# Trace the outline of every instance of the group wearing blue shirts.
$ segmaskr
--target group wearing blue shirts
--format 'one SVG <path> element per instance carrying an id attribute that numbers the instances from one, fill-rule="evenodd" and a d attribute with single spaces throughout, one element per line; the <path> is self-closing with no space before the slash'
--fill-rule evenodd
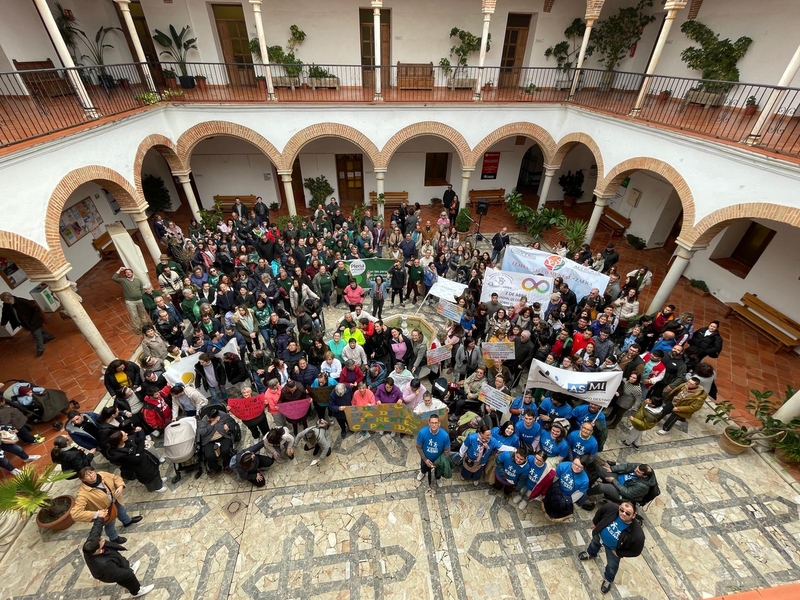
<path id="1" fill-rule="evenodd" d="M 487 429 L 486 431 L 473 432 L 466 437 L 459 452 L 462 458 L 462 462 L 461 475 L 464 480 L 472 481 L 477 485 L 484 472 L 488 460 L 491 454 L 499 450 L 502 444 L 498 440 L 491 436 L 491 431 Z"/>
<path id="2" fill-rule="evenodd" d="M 559 456 L 563 459 L 567 458 L 569 454 L 569 446 L 565 437 L 558 440 L 554 439 L 551 431 L 543 430 L 540 436 L 540 447 L 545 453 L 548 458 Z"/>
<path id="3" fill-rule="evenodd" d="M 494 427 L 491 431 L 492 438 L 496 439 L 498 441 L 503 445 L 518 448 L 520 443 L 518 435 L 515 432 L 514 427 L 510 422 L 506 422 L 499 427 Z"/>
<path id="4" fill-rule="evenodd" d="M 589 462 L 593 461 L 599 451 L 599 447 L 596 439 L 592 434 L 593 429 L 590 423 L 584 423 L 579 430 L 573 431 L 567 436 L 567 440 L 572 458 L 586 456 Z"/>
<path id="5" fill-rule="evenodd" d="M 606 421 L 606 417 L 599 405 L 591 404 L 584 404 L 573 409 L 572 414 L 572 418 L 578 428 L 584 423 L 589 422 L 602 421 L 604 424 Z"/>
<path id="6" fill-rule="evenodd" d="M 436 415 L 431 415 L 428 420 L 429 425 L 421 429 L 416 438 L 416 446 L 421 459 L 420 468 L 420 473 L 417 474 L 417 480 L 421 481 L 426 473 L 433 471 L 438 485 L 442 486 L 441 477 L 441 473 L 435 469 L 434 463 L 444 454 L 449 454 L 450 448 L 450 439 L 448 434 L 440 425 L 439 417 Z"/>
<path id="7" fill-rule="evenodd" d="M 558 418 L 570 419 L 572 415 L 572 408 L 569 403 L 565 402 L 559 406 L 558 401 L 554 402 L 552 398 L 548 397 L 543 400 L 539 406 L 539 410 L 540 420 L 543 422 L 551 422 Z M 541 416 L 546 416 L 548 419 L 542 419 Z"/>
<path id="8" fill-rule="evenodd" d="M 529 413 L 523 417 L 523 419 L 516 424 L 515 432 L 523 446 L 530 451 L 537 449 L 539 444 L 539 439 L 542 429 L 541 425 L 537 422 L 533 414 Z"/>
<path id="9" fill-rule="evenodd" d="M 500 453 L 497 457 L 496 462 L 495 477 L 496 481 L 494 487 L 498 489 L 502 489 L 506 495 L 515 490 L 518 484 L 527 474 L 530 467 L 527 458 L 527 451 L 520 449 L 513 452 L 509 451 Z"/>
<path id="10" fill-rule="evenodd" d="M 511 403 L 509 407 L 510 417 L 512 424 L 516 425 L 521 419 L 526 409 L 532 409 L 536 414 L 537 408 L 532 395 L 529 391 L 522 396 L 516 397 Z"/>
<path id="11" fill-rule="evenodd" d="M 565 462 L 560 463 L 556 468 L 556 475 L 559 481 L 559 485 L 564 495 L 572 497 L 573 502 L 580 505 L 586 499 L 585 495 L 589 487 L 589 478 L 581 465 L 580 472 L 575 472 L 577 467 L 575 467 L 574 462 Z"/>

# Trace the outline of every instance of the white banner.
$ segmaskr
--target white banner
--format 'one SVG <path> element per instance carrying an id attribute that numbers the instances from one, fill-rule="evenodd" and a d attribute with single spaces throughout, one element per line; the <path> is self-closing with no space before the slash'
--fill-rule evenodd
<path id="1" fill-rule="evenodd" d="M 528 299 L 528 303 L 539 302 L 543 309 L 548 306 L 553 289 L 553 276 L 531 276 L 523 273 L 513 272 L 491 268 L 485 270 L 482 290 L 480 298 L 480 302 L 490 302 L 492 293 L 497 293 L 499 297 L 499 302 L 505 306 L 512 307 L 524 294 Z"/>
<path id="2" fill-rule="evenodd" d="M 592 288 L 596 288 L 603 294 L 608 284 L 609 277 L 568 259 L 549 253 L 538 250 L 517 246 L 506 246 L 502 267 L 503 272 L 525 273 L 537 275 L 544 275 L 552 277 L 560 276 L 575 294 L 578 300 L 589 294 Z M 542 303 L 543 309 L 548 304 Z"/>
<path id="3" fill-rule="evenodd" d="M 460 297 L 468 286 L 454 281 L 449 280 L 440 276 L 431 288 L 429 294 L 453 303 L 456 297 Z"/>
<path id="4" fill-rule="evenodd" d="M 551 366 L 538 360 L 533 360 L 525 389 L 540 388 L 565 393 L 576 398 L 605 407 L 609 405 L 622 380 L 623 375 L 622 371 L 615 371 L 598 373 L 569 371 Z"/>
<path id="5" fill-rule="evenodd" d="M 195 366 L 199 360 L 200 353 L 196 352 L 173 363 L 165 370 L 164 375 L 166 380 L 171 384 L 184 383 L 188 383 L 194 385 L 194 380 Z M 239 349 L 235 338 L 232 339 L 218 352 L 215 355 L 220 357 L 229 351 L 239 355 Z M 191 378 L 184 379 L 184 374 L 190 374 Z"/>

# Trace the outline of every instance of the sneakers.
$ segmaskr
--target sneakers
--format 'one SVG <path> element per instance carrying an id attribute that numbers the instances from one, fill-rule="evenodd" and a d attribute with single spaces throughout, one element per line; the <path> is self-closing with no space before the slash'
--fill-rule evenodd
<path id="1" fill-rule="evenodd" d="M 27 459 L 23 459 L 25 463 L 29 463 L 39 459 L 40 457 L 41 459 L 41 455 L 29 455 Z"/>
<path id="2" fill-rule="evenodd" d="M 669 432 L 662 429 L 660 429 L 657 433 L 658 435 L 662 435 L 662 436 L 667 434 Z"/>
<path id="3" fill-rule="evenodd" d="M 162 455 L 159 459 L 159 463 L 162 464 L 166 462 L 165 456 L 164 458 Z"/>
<path id="4" fill-rule="evenodd" d="M 578 556 L 579 560 L 584 561 L 588 561 L 588 560 L 596 558 L 590 555 L 589 555 L 587 551 L 581 551 Z"/>
<path id="5" fill-rule="evenodd" d="M 45 437 L 42 436 L 37 434 L 33 436 L 33 442 L 36 443 L 41 443 L 45 442 Z"/>
<path id="6" fill-rule="evenodd" d="M 127 538 L 120 536 L 119 536 L 113 540 L 111 540 L 111 542 L 122 545 L 123 544 L 127 542 Z"/>
<path id="7" fill-rule="evenodd" d="M 628 447 L 632 446 L 631 445 L 627 440 L 620 440 L 620 443 L 625 446 Z"/>
<path id="8" fill-rule="evenodd" d="M 161 478 L 162 482 L 166 482 L 168 478 L 167 477 L 163 477 Z"/>
<path id="9" fill-rule="evenodd" d="M 23 473 L 23 471 L 19 469 L 14 469 L 11 474 L 15 476 Z"/>
<path id="10" fill-rule="evenodd" d="M 167 491 L 167 488 L 162 486 L 160 489 L 156 490 L 155 489 L 155 493 L 163 493 Z"/>
<path id="11" fill-rule="evenodd" d="M 587 511 L 590 511 L 594 509 L 596 505 L 595 502 L 588 501 L 581 505 L 581 508 Z"/>
<path id="12" fill-rule="evenodd" d="M 138 570 L 141 564 L 141 561 L 136 561 L 131 567 L 132 572 L 133 572 L 135 575 Z"/>
<path id="13" fill-rule="evenodd" d="M 151 435 L 153 438 L 157 438 L 161 435 L 160 431 L 156 430 L 154 430 L 151 434 Z"/>
<path id="14" fill-rule="evenodd" d="M 521 511 L 525 509 L 527 507 L 528 503 L 528 502 L 524 500 L 520 500 L 517 506 L 520 511 Z"/>
<path id="15" fill-rule="evenodd" d="M 123 524 L 123 527 L 127 528 L 128 527 L 137 523 L 141 522 L 144 518 L 140 515 L 135 517 L 134 517 L 127 523 Z"/>
<path id="16" fill-rule="evenodd" d="M 602 594 L 606 594 L 610 591 L 611 587 L 611 583 L 605 580 L 603 580 L 603 581 L 600 588 Z"/>
<path id="17" fill-rule="evenodd" d="M 443 478 L 439 478 L 435 480 L 438 487 L 443 487 Z"/>
<path id="18" fill-rule="evenodd" d="M 417 473 L 416 477 L 417 481 L 422 481 L 424 475 L 421 471 Z"/>
<path id="19" fill-rule="evenodd" d="M 122 595 L 121 598 L 122 600 L 126 600 L 129 598 L 137 598 L 141 597 L 145 595 L 154 589 L 154 585 L 152 584 L 145 586 L 141 587 L 138 593 L 134 594 L 129 594 L 127 593 Z"/>
<path id="20" fill-rule="evenodd" d="M 521 494 L 517 494 L 512 497 L 511 502 L 515 504 L 519 503 L 522 499 L 522 498 Z"/>

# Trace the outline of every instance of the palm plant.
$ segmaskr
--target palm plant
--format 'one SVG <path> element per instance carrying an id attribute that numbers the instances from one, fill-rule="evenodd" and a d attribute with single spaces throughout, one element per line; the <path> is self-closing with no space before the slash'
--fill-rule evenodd
<path id="1" fill-rule="evenodd" d="M 17 475 L 0 483 L 0 512 L 13 512 L 27 518 L 39 511 L 47 509 L 53 500 L 50 493 L 50 486 L 56 482 L 65 480 L 74 475 L 73 471 L 61 472 L 55 472 L 56 465 L 50 464 L 40 472 L 34 465 L 26 465 Z"/>
<path id="2" fill-rule="evenodd" d="M 118 27 L 105 27 L 101 26 L 97 31 L 93 40 L 88 37 L 84 31 L 80 30 L 76 30 L 83 44 L 87 47 L 88 53 L 81 56 L 81 59 L 89 59 L 97 65 L 100 66 L 104 65 L 104 53 L 106 48 L 114 48 L 113 45 L 104 43 L 106 36 L 112 31 L 123 31 Z"/>
<path id="3" fill-rule="evenodd" d="M 724 426 L 729 438 L 742 445 L 752 445 L 757 442 L 768 445 L 777 444 L 788 436 L 795 435 L 800 427 L 800 418 L 796 418 L 786 424 L 772 416 L 796 391 L 789 385 L 783 399 L 775 395 L 772 390 L 761 391 L 754 389 L 750 390 L 751 397 L 744 407 L 759 421 L 758 425 L 744 425 L 737 422 L 731 415 L 734 406 L 729 402 L 721 401 L 713 408 L 713 412 L 706 417 L 706 422 Z"/>
<path id="4" fill-rule="evenodd" d="M 561 225 L 566 218 L 560 209 L 544 208 L 540 211 L 530 207 L 526 206 L 521 203 L 522 196 L 514 188 L 510 193 L 506 195 L 506 207 L 518 226 L 523 227 L 529 235 L 536 239 L 540 239 L 545 232 L 553 228 Z"/>
<path id="5" fill-rule="evenodd" d="M 579 219 L 564 219 L 558 226 L 559 232 L 566 242 L 569 251 L 570 257 L 579 250 L 584 241 L 588 225 L 588 223 Z"/>
<path id="6" fill-rule="evenodd" d="M 186 26 L 178 33 L 174 26 L 170 25 L 170 36 L 157 29 L 153 39 L 160 45 L 166 49 L 159 54 L 170 56 L 179 68 L 182 76 L 188 76 L 186 66 L 189 49 L 197 49 L 196 42 L 197 38 L 186 39 L 190 26 Z"/>
<path id="7" fill-rule="evenodd" d="M 78 50 L 78 34 L 80 30 L 78 26 L 78 22 L 70 13 L 69 15 L 60 3 L 54 4 L 54 20 L 64 42 L 73 58 L 77 58 Z"/>

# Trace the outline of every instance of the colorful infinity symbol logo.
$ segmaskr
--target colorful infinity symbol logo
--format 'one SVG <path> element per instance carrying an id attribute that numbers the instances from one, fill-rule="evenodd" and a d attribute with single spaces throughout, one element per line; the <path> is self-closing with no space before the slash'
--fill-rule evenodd
<path id="1" fill-rule="evenodd" d="M 526 278 L 528 279 L 523 280 L 521 286 L 524 291 L 528 292 L 534 290 L 541 294 L 545 293 L 549 291 L 550 287 L 549 283 L 545 280 L 537 281 L 531 278 Z"/>

